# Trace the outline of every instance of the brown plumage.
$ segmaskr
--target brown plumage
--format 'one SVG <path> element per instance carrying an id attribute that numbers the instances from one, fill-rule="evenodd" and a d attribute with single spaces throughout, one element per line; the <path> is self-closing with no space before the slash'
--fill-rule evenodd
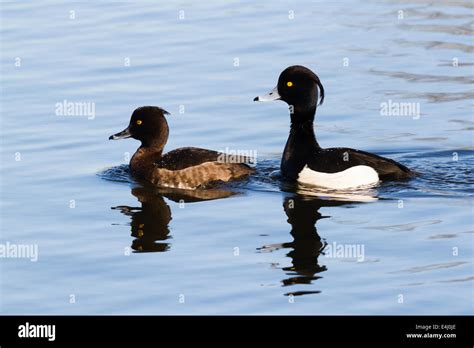
<path id="1" fill-rule="evenodd" d="M 190 147 L 182 148 L 171 151 L 163 155 L 162 152 L 168 138 L 169 130 L 167 122 L 164 116 L 168 112 L 158 107 L 147 106 L 136 109 L 132 114 L 129 126 L 123 131 L 111 136 L 109 139 L 119 139 L 133 137 L 142 143 L 130 161 L 130 168 L 133 175 L 146 180 L 159 187 L 167 187 L 183 189 L 194 189 L 207 186 L 212 183 L 220 181 L 227 182 L 244 178 L 251 174 L 254 170 L 246 164 L 251 160 L 245 157 L 232 158 L 232 164 L 222 152 Z"/>

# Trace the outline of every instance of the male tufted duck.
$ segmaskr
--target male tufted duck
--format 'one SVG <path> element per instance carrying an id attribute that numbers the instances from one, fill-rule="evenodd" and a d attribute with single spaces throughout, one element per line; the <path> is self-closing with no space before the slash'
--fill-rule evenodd
<path id="1" fill-rule="evenodd" d="M 321 148 L 316 139 L 313 124 L 317 105 L 322 105 L 324 98 L 324 88 L 317 75 L 304 66 L 290 66 L 280 74 L 277 86 L 269 94 L 256 97 L 253 101 L 266 101 L 281 100 L 286 102 L 290 107 L 290 113 L 291 121 L 290 134 L 285 147 L 281 162 L 281 172 L 284 177 L 302 183 L 333 189 L 344 189 L 375 185 L 381 180 L 400 180 L 412 177 L 414 173 L 406 167 L 392 160 L 363 151 L 347 148 Z"/>

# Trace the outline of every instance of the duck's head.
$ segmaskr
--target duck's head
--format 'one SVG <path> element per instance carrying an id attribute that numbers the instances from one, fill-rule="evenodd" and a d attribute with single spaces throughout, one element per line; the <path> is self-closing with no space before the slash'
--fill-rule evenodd
<path id="1" fill-rule="evenodd" d="M 130 119 L 130 122 L 127 128 L 120 132 L 110 136 L 108 140 L 117 140 L 131 137 L 141 141 L 143 146 L 164 147 L 168 137 L 169 131 L 168 125 L 164 115 L 169 113 L 163 109 L 155 106 L 144 106 L 136 109 L 133 113 Z"/>
<path id="2" fill-rule="evenodd" d="M 309 69 L 303 66 L 294 65 L 287 68 L 280 74 L 277 86 L 269 93 L 265 95 L 255 97 L 253 101 L 266 101 L 281 100 L 286 102 L 290 107 L 290 113 L 303 113 L 314 112 L 319 100 L 319 104 L 322 104 L 324 99 L 324 89 L 317 75 Z"/>

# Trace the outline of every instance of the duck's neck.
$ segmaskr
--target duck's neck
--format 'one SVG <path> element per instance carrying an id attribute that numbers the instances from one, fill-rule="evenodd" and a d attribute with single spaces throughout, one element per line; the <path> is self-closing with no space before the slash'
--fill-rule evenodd
<path id="1" fill-rule="evenodd" d="M 154 168 L 154 164 L 162 157 L 163 147 L 160 143 L 159 147 L 155 144 L 148 146 L 142 144 L 137 150 L 133 156 L 130 161 L 130 169 L 133 174 L 145 178 L 147 178 L 152 172 Z"/>
<path id="2" fill-rule="evenodd" d="M 305 110 L 299 110 L 295 108 L 293 113 L 291 113 L 291 120 L 290 133 L 284 151 L 281 162 L 281 170 L 283 175 L 292 179 L 297 179 L 298 173 L 303 169 L 306 164 L 307 160 L 311 154 L 321 149 L 316 139 L 313 125 L 316 108 L 316 106 Z"/>

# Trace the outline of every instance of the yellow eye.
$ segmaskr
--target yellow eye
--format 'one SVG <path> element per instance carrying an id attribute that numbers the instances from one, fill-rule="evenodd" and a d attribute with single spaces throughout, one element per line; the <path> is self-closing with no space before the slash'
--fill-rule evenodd
<path id="1" fill-rule="evenodd" d="M 137 120 L 136 123 L 137 125 L 141 125 L 142 123 L 142 121 L 141 120 Z"/>
<path id="2" fill-rule="evenodd" d="M 290 81 L 288 81 L 287 84 L 288 87 L 292 87 L 293 85 L 294 84 Z"/>

